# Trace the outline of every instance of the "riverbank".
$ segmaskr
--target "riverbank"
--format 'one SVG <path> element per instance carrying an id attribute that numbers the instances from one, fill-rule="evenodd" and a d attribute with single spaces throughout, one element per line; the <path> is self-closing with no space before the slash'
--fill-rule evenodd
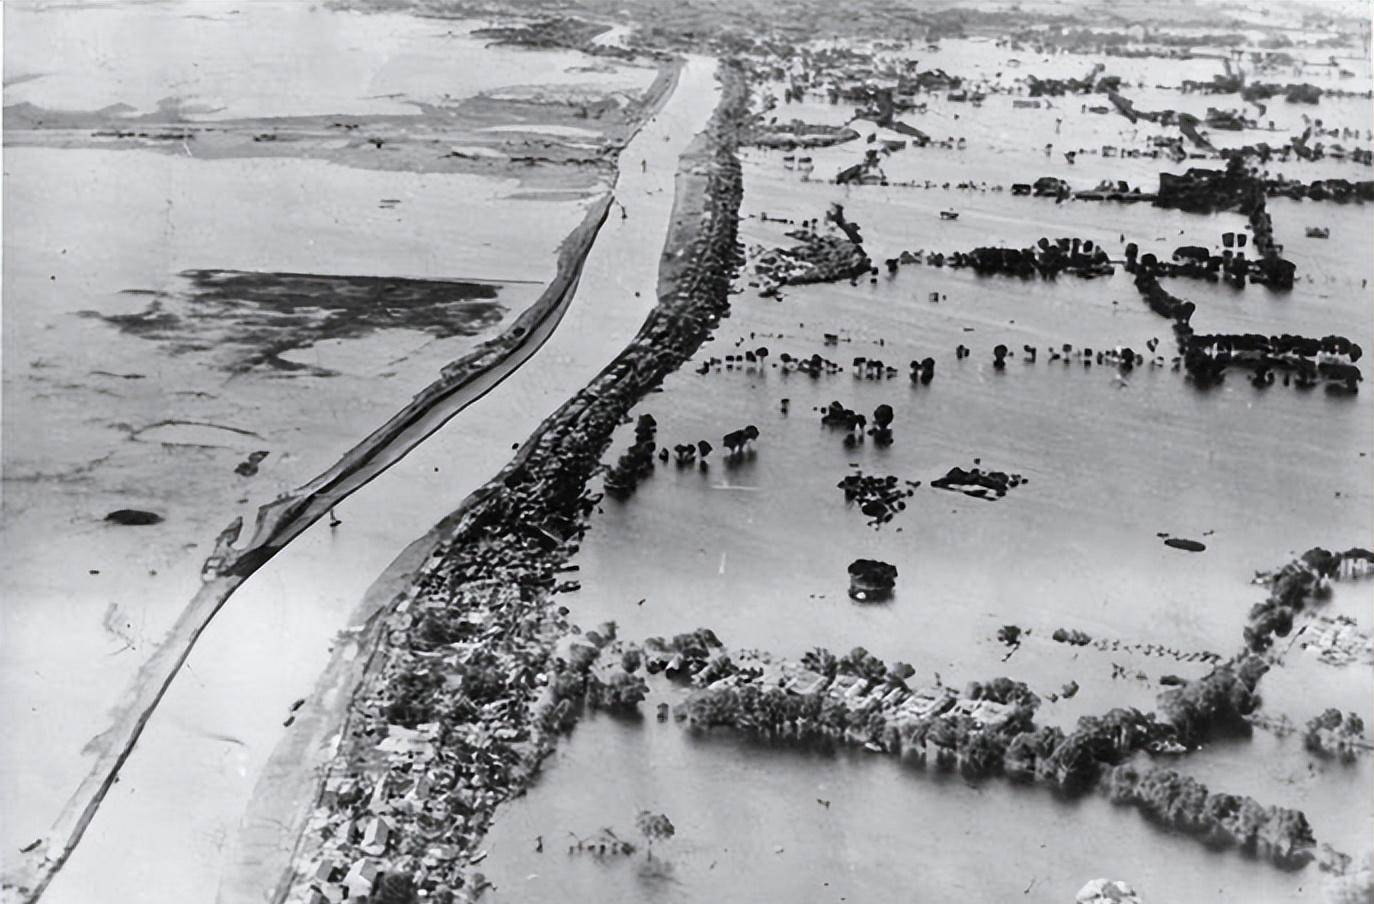
<path id="1" fill-rule="evenodd" d="M 503 467 L 541 421 L 566 401 L 572 387 L 586 385 L 633 339 L 654 302 L 658 266 L 671 211 L 673 174 L 687 141 L 704 127 L 716 105 L 715 61 L 689 56 L 677 90 L 627 147 L 614 191 L 625 212 L 608 217 L 583 266 L 576 297 L 557 329 L 529 362 L 336 508 L 335 518 L 316 522 L 244 582 L 210 625 L 152 719 L 76 853 L 43 898 L 52 904 L 116 897 L 149 901 L 207 900 L 225 893 L 220 881 L 237 848 L 250 858 L 281 837 L 273 808 L 253 809 L 265 800 L 289 807 L 272 782 L 268 761 L 278 746 L 293 743 L 318 702 L 312 690 L 330 663 L 331 645 L 346 646 L 366 621 L 358 605 L 361 591 L 396 562 L 398 550 L 431 529 Z M 198 806 L 174 821 L 160 818 L 193 794 Z M 126 838 L 137 832 L 148 855 L 129 861 Z M 244 892 L 254 901 L 271 888 L 274 876 Z M 149 873 L 157 874 L 156 893 L 146 886 Z"/>
<path id="2" fill-rule="evenodd" d="M 314 886 L 348 884 L 368 892 L 375 882 L 443 895 L 471 894 L 483 884 L 470 870 L 476 847 L 496 805 L 526 788 L 582 691 L 588 660 L 563 660 L 554 649 L 576 630 L 555 605 L 556 575 L 576 546 L 596 500 L 585 489 L 618 423 L 633 404 L 695 351 L 728 305 L 727 289 L 738 258 L 735 235 L 741 181 L 735 154 L 745 95 L 738 73 L 724 69 L 722 100 L 707 132 L 695 140 L 680 162 L 671 225 L 660 266 L 659 301 L 629 347 L 531 436 L 498 477 L 473 495 L 412 599 L 403 599 L 379 631 L 383 645 L 354 701 L 340 751 L 327 777 L 295 868 L 288 900 L 306 900 Z M 447 839 L 444 845 L 430 843 L 436 830 Z"/>
<path id="3" fill-rule="evenodd" d="M 595 141 L 554 75 L 452 105 L 457 155 L 438 158 L 385 94 L 349 110 L 333 149 L 331 104 L 283 111 L 277 132 L 240 109 L 220 115 L 169 104 L 192 124 L 111 114 L 110 149 L 18 146 L 7 169 L 54 228 L 25 230 L 27 312 L 21 383 L 56 417 L 17 436 L 44 474 L 94 459 L 121 422 L 119 464 L 23 485 L 23 502 L 52 520 L 16 519 L 10 586 L 32 587 L 0 686 L 24 750 L 1 802 L 15 851 L 44 825 L 87 765 L 75 752 L 200 584 L 195 543 L 241 512 L 215 570 L 301 515 L 296 495 L 453 359 L 510 324 L 553 276 L 551 250 L 595 204 L 610 204 L 548 340 L 445 425 L 371 476 L 255 566 L 197 640 L 43 903 L 465 898 L 492 884 L 491 900 L 864 899 L 907 896 L 1062 903 L 1092 875 L 1128 878 L 1146 901 L 1308 900 L 1323 894 L 1315 864 L 1285 872 L 1197 841 L 1232 842 L 1296 866 L 1314 838 L 1353 853 L 1369 848 L 1371 760 L 1353 740 L 1370 686 L 1369 583 L 1323 589 L 1324 554 L 1277 571 L 1257 608 L 1253 568 L 1369 536 L 1369 393 L 1265 390 L 1280 367 L 1321 370 L 1370 348 L 1366 256 L 1347 253 L 1369 209 L 1313 202 L 1359 155 L 1292 161 L 1306 200 L 1268 194 L 1245 211 L 1073 202 L 1183 172 L 1183 142 L 1154 121 L 1133 125 L 1085 92 L 1026 101 L 1046 84 L 1110 73 L 1145 110 L 1223 103 L 1148 80 L 1205 79 L 1221 59 L 1128 64 L 1007 44 L 1005 22 L 982 21 L 978 38 L 954 37 L 922 10 L 869 41 L 812 40 L 817 11 L 803 8 L 775 28 L 762 3 L 666 12 L 608 49 L 709 47 L 747 69 L 758 119 L 807 141 L 805 150 L 740 147 L 733 170 L 686 148 L 716 107 L 715 61 L 691 57 L 665 109 L 622 152 L 613 201 Z M 831 706 L 830 744 L 797 743 L 798 720 L 737 708 L 764 731 L 680 731 L 666 719 L 683 690 L 644 675 L 650 655 L 615 638 L 671 637 L 698 624 L 789 664 L 814 645 L 872 650 L 787 706 Z M 723 275 L 718 308 L 686 297 L 700 270 L 712 169 L 739 174 L 738 237 L 788 291 Z M 639 812 L 670 815 L 677 836 L 645 858 L 589 855 L 581 842 Z M 596 30 L 562 18 L 489 34 L 533 68 Z M 1007 674 L 901 734 L 894 674 L 913 693 L 940 686 L 947 680 Z M 1250 283 L 1237 251 L 1264 245 L 1292 258 L 1292 289 Z M 1011 692 L 1036 696 L 1035 732 L 970 730 Z M 1366 124 L 1323 93 L 1320 107 L 1275 102 L 1267 138 L 1306 120 Z M 469 84 L 406 45 L 375 86 L 385 91 L 416 68 L 461 95 Z M 1204 366 L 1231 365 L 1231 380 L 1199 380 L 1169 366 L 1170 329 Z M 465 344 L 428 325 L 445 304 L 488 326 Z M 177 543 L 186 579 L 117 545 Z M 347 289 L 355 295 L 282 332 L 280 312 Z M 109 202 L 89 204 L 79 160 L 106 167 Z M 1215 162 L 1249 137 L 1223 132 L 1190 159 Z M 1145 761 L 1142 739 L 1170 757 L 1169 772 L 1110 772 Z M 707 657 L 700 676 L 757 684 L 743 654 L 739 674 Z M 1258 33 L 1226 72 L 1265 69 Z M 343 332 L 370 316 L 368 344 L 319 327 L 337 309 Z M 362 48 L 390 44 L 389 15 L 351 16 L 377 33 Z M 475 7 L 417 0 L 407 8 L 456 17 Z M 430 351 L 401 370 L 391 350 L 405 340 Z M 816 235 L 825 210 L 843 211 L 843 237 Z M 165 173 L 196 182 L 161 208 Z M 315 61 L 286 94 L 292 104 L 320 77 Z M 1139 284 L 1117 266 L 1122 255 L 1152 263 Z M 609 20 L 637 13 L 576 0 L 550 16 L 598 6 Z M 811 282 L 833 252 L 849 278 Z M 698 701 L 735 724 L 730 693 Z M 1183 336 L 1195 301 L 1209 336 Z M 371 366 L 326 384 L 341 358 Z M 273 370 L 217 369 L 262 354 Z M 504 203 L 546 189 L 563 204 Z M 426 18 L 425 40 L 443 32 L 459 19 Z M 1309 138 L 1347 141 L 1348 128 L 1312 129 Z M 991 776 L 1039 777 L 1040 791 Z M 1088 781 L 1108 794 L 1058 794 Z M 196 133 L 179 154 L 172 126 Z"/>
<path id="4" fill-rule="evenodd" d="M 331 469 L 295 492 L 259 510 L 256 531 L 243 549 L 234 548 L 243 523 L 236 519 L 218 537 L 214 551 L 203 566 L 204 584 L 134 680 L 135 693 L 113 716 L 113 726 L 94 743 L 101 753 L 48 835 L 56 845 L 41 844 L 26 853 L 32 861 L 6 877 L 6 884 L 36 898 L 75 847 L 114 782 L 147 723 L 204 630 L 244 580 L 320 517 L 399 458 L 514 370 L 545 341 L 571 299 L 583 259 L 612 203 L 609 195 L 598 202 L 560 250 L 558 274 L 538 300 L 505 333 L 446 368 L 444 376 L 417 395 L 413 401 L 355 447 Z"/>
<path id="5" fill-rule="evenodd" d="M 131 685 L 133 690 L 110 715 L 110 726 L 86 747 L 94 756 L 88 772 L 44 837 L 24 849 L 22 859 L 7 868 L 4 883 L 24 900 L 37 899 L 70 856 L 118 778 L 150 720 L 205 629 L 239 587 L 302 532 L 403 457 L 457 414 L 505 380 L 549 339 L 572 301 L 587 255 L 615 199 L 608 192 L 593 204 L 558 249 L 557 271 L 538 298 L 499 335 L 445 366 L 439 378 L 416 394 L 409 403 L 317 477 L 259 509 L 252 536 L 239 547 L 242 519 L 236 518 L 219 535 L 201 570 L 202 584 L 151 655 L 142 663 Z M 666 64 L 636 108 L 639 126 L 653 118 L 671 95 L 681 71 L 680 61 Z M 632 137 L 631 131 L 612 145 L 617 154 Z"/>

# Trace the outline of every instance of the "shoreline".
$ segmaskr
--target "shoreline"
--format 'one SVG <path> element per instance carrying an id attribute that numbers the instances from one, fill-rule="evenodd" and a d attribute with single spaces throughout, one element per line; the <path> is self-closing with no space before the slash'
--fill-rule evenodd
<path id="1" fill-rule="evenodd" d="M 433 555 L 436 564 L 402 595 L 394 609 L 368 624 L 368 640 L 376 645 L 351 704 L 333 765 L 322 779 L 308 830 L 301 834 L 292 871 L 280 882 L 274 901 L 305 899 L 312 882 L 328 881 L 329 873 L 356 884 L 380 873 L 408 883 L 395 863 L 384 869 L 366 855 L 345 878 L 339 864 L 344 849 L 357 847 L 347 830 L 338 838 L 338 809 L 356 803 L 361 781 L 353 773 L 377 765 L 379 737 L 359 726 L 359 716 L 394 694 L 391 685 L 407 673 L 405 659 L 428 644 L 418 636 L 403 638 L 407 629 L 434 630 L 435 619 L 458 617 L 501 623 L 514 616 L 523 641 L 493 627 L 492 643 L 478 643 L 481 653 L 501 661 L 498 671 L 525 672 L 527 681 L 501 695 L 509 722 L 499 729 L 512 740 L 505 789 L 480 792 L 459 823 L 469 832 L 440 851 L 446 871 L 439 894 L 470 894 L 481 888 L 480 875 L 467 876 L 467 864 L 500 802 L 524 792 L 570 717 L 571 705 L 557 688 L 565 665 L 553 652 L 576 633 L 553 605 L 557 572 L 575 549 L 592 505 L 585 488 L 624 413 L 693 353 L 728 306 L 729 270 L 720 261 L 738 263 L 735 230 L 741 183 L 735 151 L 744 98 L 742 78 L 722 64 L 723 95 L 711 125 L 693 141 L 680 160 L 669 232 L 659 263 L 659 302 L 633 341 L 589 384 L 542 423 L 495 478 L 472 495 L 435 533 L 448 535 Z M 400 790 L 399 779 L 389 780 L 384 768 L 371 797 Z M 446 735 L 464 730 L 458 725 L 437 729 Z M 395 734 L 429 746 L 401 728 Z M 397 829 L 385 830 L 393 839 L 405 833 Z M 416 722 L 425 738 L 432 728 Z M 711 223 L 702 230 L 701 216 L 708 215 Z M 423 836 L 409 841 L 425 847 Z M 705 244 L 701 254 L 686 253 Z"/>
<path id="2" fill-rule="evenodd" d="M 250 27 L 261 40 L 194 48 L 202 76 L 252 112 L 377 104 L 373 116 L 189 122 L 183 160 L 171 120 L 86 135 L 94 149 L 58 154 L 77 127 L 20 131 L 23 212 L 42 228 L 20 241 L 31 364 L 18 375 L 28 413 L 58 429 L 28 435 L 14 580 L 36 603 L 12 615 L 12 717 L 38 743 L 15 747 L 9 861 L 0 868 L 0 901 L 432 902 L 608 900 L 739 895 L 876 899 L 896 890 L 1054 903 L 1078 898 L 1306 900 L 1370 890 L 1370 588 L 1367 540 L 1374 427 L 1358 388 L 1372 260 L 1348 252 L 1370 218 L 1348 168 L 1369 162 L 1370 117 L 1352 101 L 1275 96 L 1258 77 L 1367 85 L 1371 65 L 1317 60 L 1352 41 L 1333 17 L 1286 28 L 1237 10 L 1232 59 L 1209 53 L 1216 23 L 1146 10 L 1094 33 L 1101 9 L 892 11 L 862 5 L 819 42 L 820 7 L 777 19 L 763 7 L 615 10 L 583 0 L 501 13 L 441 0 L 330 0 L 357 13 L 313 55 L 306 28 Z M 77 56 L 29 91 L 36 100 L 138 91 L 115 76 L 158 64 L 124 58 L 103 78 Z M 490 50 L 468 56 L 412 20 L 441 12 Z M 411 130 L 389 106 L 448 88 Z M 280 75 L 251 57 L 280 36 L 294 69 Z M 1168 117 L 1121 118 L 1115 85 Z M 477 291 L 447 272 L 531 277 Z M 67 350 L 98 347 L 114 328 L 97 372 Z M 156 106 L 201 116 L 196 93 Z M 1215 332 L 1193 336 L 1191 295 Z"/>
<path id="3" fill-rule="evenodd" d="M 25 901 L 36 901 L 76 848 L 147 724 L 205 628 L 243 582 L 331 508 L 394 464 L 467 406 L 484 396 L 521 366 L 551 335 L 573 299 L 584 261 L 614 201 L 613 189 L 592 205 L 584 219 L 559 246 L 557 272 L 538 299 L 503 332 L 442 369 L 440 378 L 417 392 L 412 401 L 342 456 L 333 466 L 284 497 L 259 508 L 253 533 L 245 548 L 234 549 L 243 527 L 238 517 L 220 533 L 201 571 L 204 583 L 134 678 L 132 699 L 115 709 L 109 728 L 89 743 L 101 752 L 49 830 L 4 873 L 3 887 Z M 676 86 L 682 63 L 675 61 L 664 66 L 642 100 L 640 119 L 624 143 L 661 108 Z"/>
<path id="4" fill-rule="evenodd" d="M 488 497 L 490 483 L 469 494 L 456 509 L 405 548 L 367 590 L 362 601 L 348 620 L 351 627 L 341 631 L 327 668 L 295 716 L 293 731 L 272 751 L 254 790 L 220 886 L 218 901 L 261 901 L 264 876 L 280 876 L 272 892 L 272 900 L 281 900 L 290 891 L 291 864 L 301 856 L 306 823 L 318 801 L 322 772 L 338 751 L 350 700 L 378 656 L 386 610 L 414 599 L 419 581 L 432 571 L 435 551 L 446 539 L 467 529 L 468 514 Z M 675 88 L 683 66 L 680 60 L 665 68 L 656 84 L 660 93 L 659 110 Z M 528 440 L 515 455 L 522 461 L 532 447 Z M 536 428 L 536 435 L 557 417 L 556 412 Z M 255 859 L 258 851 L 266 852 L 264 859 Z"/>

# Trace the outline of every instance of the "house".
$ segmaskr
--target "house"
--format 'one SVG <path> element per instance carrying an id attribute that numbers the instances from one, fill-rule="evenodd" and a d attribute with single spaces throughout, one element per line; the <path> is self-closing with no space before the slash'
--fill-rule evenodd
<path id="1" fill-rule="evenodd" d="M 364 826 L 362 841 L 360 847 L 363 852 L 375 856 L 379 856 L 385 852 L 390 834 L 390 828 L 386 821 L 378 817 L 373 817 Z"/>
<path id="2" fill-rule="evenodd" d="M 348 899 L 356 899 L 370 894 L 375 880 L 383 871 L 381 861 L 369 858 L 364 858 L 354 863 L 349 870 L 343 881 L 343 885 L 348 891 Z"/>
<path id="3" fill-rule="evenodd" d="M 955 695 L 950 689 L 943 686 L 933 686 L 919 689 L 897 707 L 894 717 L 916 720 L 930 718 L 943 712 L 955 699 Z"/>
<path id="4" fill-rule="evenodd" d="M 338 879 L 336 866 L 332 860 L 326 859 L 319 864 L 314 873 L 314 881 L 322 886 L 329 883 L 337 881 Z"/>
<path id="5" fill-rule="evenodd" d="M 904 702 L 910 695 L 909 691 L 901 687 L 894 686 L 881 693 L 880 700 L 881 705 L 886 709 L 892 709 Z M 881 686 L 873 693 L 878 693 L 884 690 Z"/>
<path id="6" fill-rule="evenodd" d="M 853 675 L 839 675 L 831 684 L 828 691 L 829 696 L 846 701 L 852 700 L 863 694 L 866 689 L 866 681 Z"/>
<path id="7" fill-rule="evenodd" d="M 807 695 L 819 693 L 826 687 L 829 679 L 823 674 L 806 669 L 800 669 L 788 679 L 783 686 L 789 692 L 801 695 Z"/>
<path id="8" fill-rule="evenodd" d="M 1016 708 L 1011 705 L 985 699 L 976 700 L 965 698 L 958 700 L 950 710 L 952 716 L 966 716 L 980 728 L 998 728 L 1006 724 L 1011 718 Z"/>
<path id="9" fill-rule="evenodd" d="M 426 759 L 431 758 L 434 754 L 434 746 L 431 739 L 438 731 L 428 731 L 429 725 L 422 725 L 413 730 L 401 725 L 389 725 L 387 735 L 378 745 L 378 749 L 386 753 L 401 755 L 416 755 Z"/>

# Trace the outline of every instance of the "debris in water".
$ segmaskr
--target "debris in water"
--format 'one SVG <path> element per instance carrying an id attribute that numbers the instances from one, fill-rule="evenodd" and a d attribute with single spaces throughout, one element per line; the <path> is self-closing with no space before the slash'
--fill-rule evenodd
<path id="1" fill-rule="evenodd" d="M 153 512 L 133 509 L 119 509 L 106 515 L 105 520 L 112 523 L 127 526 L 150 525 L 162 522 L 165 518 Z"/>

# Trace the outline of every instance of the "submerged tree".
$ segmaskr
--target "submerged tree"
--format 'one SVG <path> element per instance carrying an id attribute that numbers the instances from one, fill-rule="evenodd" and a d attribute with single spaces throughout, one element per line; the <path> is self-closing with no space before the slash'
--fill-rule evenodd
<path id="1" fill-rule="evenodd" d="M 653 813 L 647 810 L 641 810 L 636 819 L 636 826 L 647 842 L 646 852 L 649 860 L 653 859 L 653 845 L 655 841 L 665 841 L 672 838 L 675 834 L 675 827 L 666 815 Z"/>

